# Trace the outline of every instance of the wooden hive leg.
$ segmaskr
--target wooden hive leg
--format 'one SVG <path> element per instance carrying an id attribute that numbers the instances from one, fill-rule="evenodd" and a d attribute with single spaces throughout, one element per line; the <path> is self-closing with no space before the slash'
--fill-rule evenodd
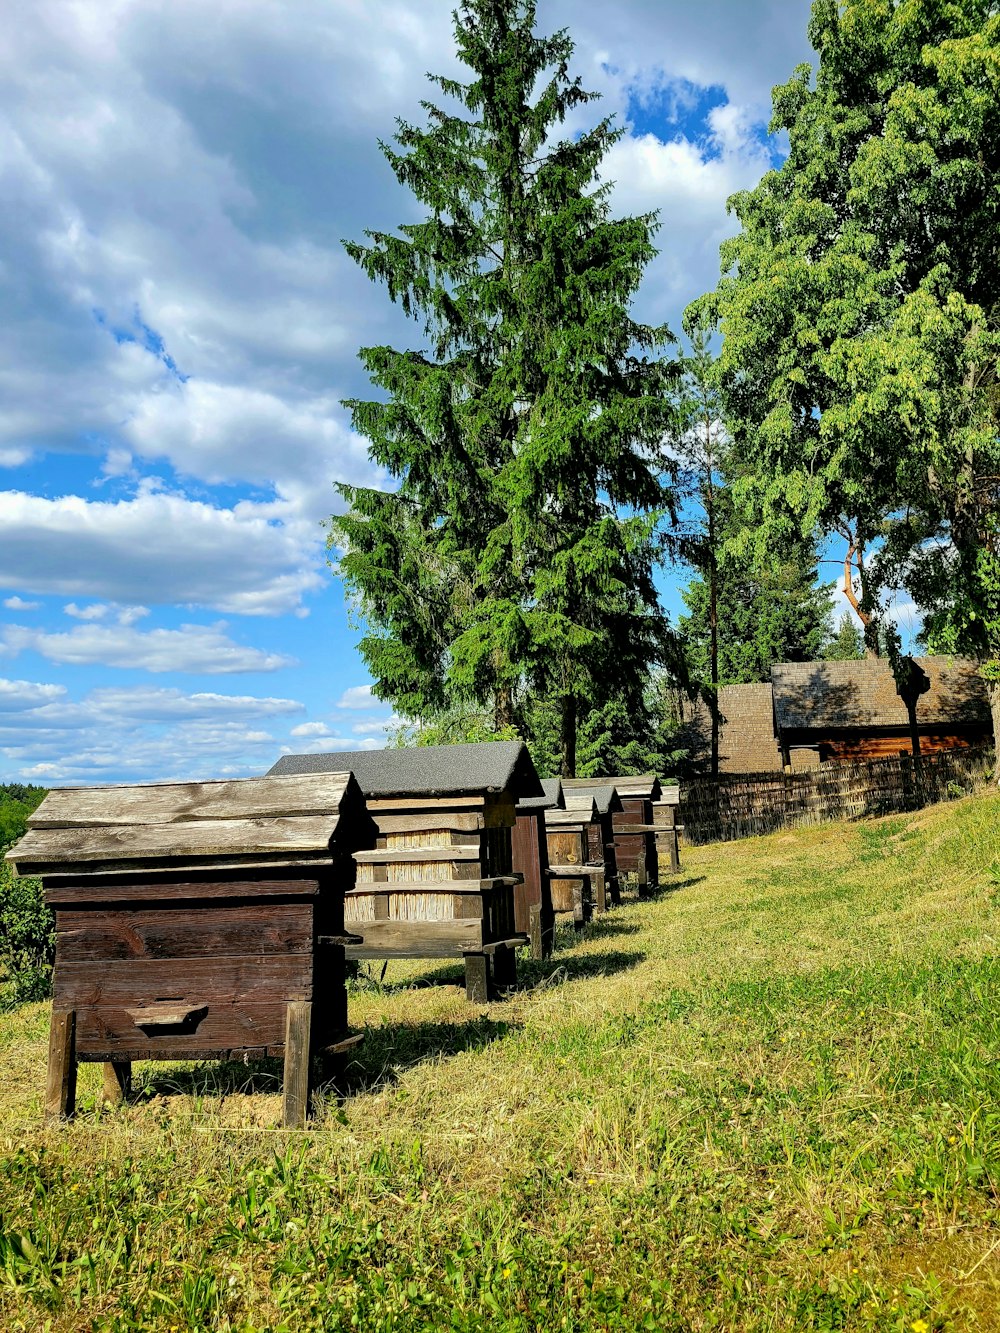
<path id="1" fill-rule="evenodd" d="M 283 1127 L 305 1129 L 308 1114 L 310 1097 L 311 1031 L 312 1004 L 307 1001 L 293 1001 L 288 1003 L 286 1010 L 286 1025 L 283 1088 Z"/>
<path id="2" fill-rule="evenodd" d="M 53 1010 L 51 1018 L 44 1114 L 46 1121 L 55 1121 L 73 1116 L 75 1109 L 77 1067 L 75 1043 L 76 1011 L 72 1010 L 65 1011 Z"/>
<path id="3" fill-rule="evenodd" d="M 670 874 L 678 874 L 680 871 L 679 844 L 679 836 L 676 828 L 672 828 L 669 839 Z"/>
<path id="4" fill-rule="evenodd" d="M 517 984 L 517 974 L 516 953 L 514 947 L 501 947 L 496 949 L 493 959 L 493 978 L 496 989 L 504 992 L 515 989 Z"/>
<path id="5" fill-rule="evenodd" d="M 542 918 L 541 904 L 532 904 L 529 909 L 529 942 L 531 957 L 536 960 L 542 960 L 545 956 L 545 942 Z"/>
<path id="6" fill-rule="evenodd" d="M 110 1105 L 117 1105 L 127 1100 L 131 1093 L 131 1061 L 111 1061 L 103 1063 L 103 1100 Z"/>
<path id="7" fill-rule="evenodd" d="M 474 1003 L 486 1003 L 489 998 L 489 969 L 487 956 L 483 953 L 466 953 L 465 960 L 466 996 L 468 1001 Z"/>
<path id="8" fill-rule="evenodd" d="M 573 898 L 573 916 L 575 929 L 582 930 L 587 921 L 589 916 L 588 910 L 589 904 L 586 899 L 585 892 L 585 881 L 581 879 L 573 882 L 572 892 Z"/>
<path id="9" fill-rule="evenodd" d="M 646 897 L 649 887 L 649 883 L 646 865 L 644 856 L 636 862 L 636 873 L 637 877 L 636 884 L 637 895 L 640 899 Z"/>
<path id="10" fill-rule="evenodd" d="M 592 877 L 595 910 L 599 913 L 605 913 L 608 909 L 608 901 L 605 873 L 602 871 Z"/>

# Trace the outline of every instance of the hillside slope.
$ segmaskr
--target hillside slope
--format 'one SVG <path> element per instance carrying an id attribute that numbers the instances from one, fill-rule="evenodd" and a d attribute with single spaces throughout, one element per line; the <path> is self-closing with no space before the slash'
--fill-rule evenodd
<path id="1" fill-rule="evenodd" d="M 0 1101 L 0 1324 L 9 1329 L 424 1329 L 928 1329 L 1000 1328 L 1000 962 L 1000 800 L 990 795 L 857 826 L 838 825 L 685 852 L 682 879 L 652 902 L 627 904 L 540 963 L 522 962 L 523 989 L 511 1002 L 471 1009 L 449 971 L 394 963 L 383 985 L 362 977 L 351 995 L 351 1023 L 368 1028 L 349 1097 L 302 1137 L 269 1131 L 278 1119 L 276 1067 L 141 1067 L 135 1104 L 109 1113 L 96 1108 L 97 1070 L 83 1067 L 78 1121 L 61 1131 L 40 1130 L 47 1010 L 34 1005 L 0 1019 L 5 1075 Z"/>

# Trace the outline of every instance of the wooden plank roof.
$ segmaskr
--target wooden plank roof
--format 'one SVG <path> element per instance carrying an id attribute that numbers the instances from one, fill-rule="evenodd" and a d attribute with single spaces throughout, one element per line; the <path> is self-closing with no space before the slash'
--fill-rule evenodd
<path id="1" fill-rule="evenodd" d="M 51 790 L 28 820 L 28 831 L 7 856 L 20 874 L 102 874 L 243 867 L 329 864 L 343 806 L 352 802 L 360 812 L 362 798 L 350 771 L 317 775 L 223 781 L 59 789 Z"/>
<path id="2" fill-rule="evenodd" d="M 864 660 L 775 664 L 772 669 L 775 717 L 779 731 L 891 728 L 907 728 L 907 710 L 897 693 L 891 667 L 886 659 L 868 658 Z M 989 725 L 991 718 L 987 690 L 974 662 L 963 659 L 940 656 L 914 659 L 927 676 L 931 687 L 917 702 L 917 723 L 923 727 L 969 724 Z"/>
<path id="3" fill-rule="evenodd" d="M 466 794 L 507 793 L 516 800 L 543 795 L 543 789 L 526 747 L 519 740 L 441 746 L 391 748 L 376 750 L 283 756 L 269 771 L 269 776 L 351 770 L 365 796 L 378 797 L 403 796 L 440 796 Z"/>

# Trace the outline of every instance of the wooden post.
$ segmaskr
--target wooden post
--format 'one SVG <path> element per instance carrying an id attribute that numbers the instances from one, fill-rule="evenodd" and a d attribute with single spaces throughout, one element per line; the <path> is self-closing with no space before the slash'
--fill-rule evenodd
<path id="1" fill-rule="evenodd" d="M 110 1105 L 117 1105 L 127 1100 L 131 1093 L 131 1061 L 112 1061 L 103 1063 L 103 1100 Z"/>
<path id="2" fill-rule="evenodd" d="M 541 904 L 532 904 L 529 910 L 529 940 L 531 957 L 536 960 L 542 960 L 545 956 L 545 945 L 541 911 Z"/>
<path id="3" fill-rule="evenodd" d="M 573 882 L 572 892 L 573 896 L 573 909 L 574 927 L 580 931 L 586 923 L 587 917 L 584 887 L 584 881 L 580 879 Z"/>
<path id="4" fill-rule="evenodd" d="M 75 1110 L 76 1082 L 77 1068 L 75 1042 L 76 1010 L 60 1011 L 54 1009 L 51 1016 L 47 1078 L 44 1111 L 46 1121 L 53 1121 L 71 1117 Z"/>
<path id="5" fill-rule="evenodd" d="M 489 999 L 489 972 L 487 956 L 483 953 L 466 953 L 465 959 L 466 996 L 468 1001 L 474 1003 L 487 1003 Z"/>
<path id="6" fill-rule="evenodd" d="M 283 1127 L 304 1129 L 309 1111 L 311 1047 L 311 1002 L 303 1001 L 288 1002 L 286 1010 L 286 1023 L 283 1090 Z"/>
<path id="7" fill-rule="evenodd" d="M 602 871 L 591 876 L 595 909 L 599 913 L 606 913 L 608 909 L 608 900 L 605 873 Z"/>

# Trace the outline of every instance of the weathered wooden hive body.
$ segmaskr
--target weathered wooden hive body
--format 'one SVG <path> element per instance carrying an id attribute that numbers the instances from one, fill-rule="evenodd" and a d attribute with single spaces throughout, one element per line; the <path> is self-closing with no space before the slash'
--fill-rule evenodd
<path id="1" fill-rule="evenodd" d="M 571 912 L 578 928 L 587 921 L 594 910 L 607 910 L 604 860 L 592 861 L 590 849 L 589 828 L 596 820 L 596 810 L 592 794 L 581 792 L 569 793 L 564 786 L 563 795 L 564 801 L 572 800 L 572 808 L 550 809 L 545 812 L 546 835 L 553 910 L 557 913 Z"/>
<path id="2" fill-rule="evenodd" d="M 56 920 L 52 1039 L 47 1110 L 51 1115 L 72 1113 L 76 1061 L 104 1061 L 108 1094 L 127 1085 L 130 1062 L 285 1055 L 285 1124 L 303 1123 L 308 1099 L 309 1055 L 344 1049 L 355 1040 L 347 1032 L 343 911 L 344 893 L 354 882 L 353 850 L 373 840 L 360 792 L 349 771 L 308 777 L 54 790 L 30 818 L 28 832 L 8 855 L 20 875 L 40 875 Z"/>
<path id="3" fill-rule="evenodd" d="M 348 949 L 348 958 L 465 958 L 468 995 L 477 1002 L 487 997 L 491 979 L 501 988 L 514 983 L 514 948 L 527 940 L 515 922 L 514 888 L 519 879 L 512 867 L 511 835 L 516 800 L 542 791 L 526 748 L 518 741 L 384 750 L 332 755 L 286 756 L 270 771 L 274 774 L 350 765 L 365 796 L 367 809 L 378 831 L 375 849 L 357 853 L 357 880 L 345 903 L 345 926 L 365 938 L 363 943 Z"/>
<path id="4" fill-rule="evenodd" d="M 658 883 L 658 868 L 652 805 L 660 796 L 660 783 L 654 774 L 608 777 L 605 781 L 616 788 L 622 809 L 614 815 L 613 822 L 616 865 L 620 883 L 625 877 L 632 879 L 640 893 Z"/>
<path id="5" fill-rule="evenodd" d="M 565 806 L 572 809 L 573 801 L 580 799 L 587 800 L 594 799 L 595 818 L 587 827 L 588 843 L 591 863 L 604 865 L 607 891 L 611 901 L 617 902 L 619 898 L 613 823 L 615 815 L 621 812 L 622 806 L 615 787 L 604 783 L 603 779 L 567 779 L 563 782 Z"/>
<path id="6" fill-rule="evenodd" d="M 662 789 L 662 799 L 652 804 L 653 823 L 656 829 L 655 837 L 658 859 L 661 867 L 666 860 L 670 874 L 680 873 L 679 836 L 680 826 L 677 821 L 681 792 L 679 785 L 665 785 Z"/>
<path id="7" fill-rule="evenodd" d="M 545 821 L 545 811 L 560 806 L 562 793 L 560 779 L 542 779 L 543 796 L 523 797 L 516 805 L 514 827 L 512 831 L 512 861 L 514 872 L 522 874 L 522 883 L 514 889 L 515 921 L 518 931 L 527 933 L 533 958 L 548 958 L 553 946 L 554 924 Z"/>

